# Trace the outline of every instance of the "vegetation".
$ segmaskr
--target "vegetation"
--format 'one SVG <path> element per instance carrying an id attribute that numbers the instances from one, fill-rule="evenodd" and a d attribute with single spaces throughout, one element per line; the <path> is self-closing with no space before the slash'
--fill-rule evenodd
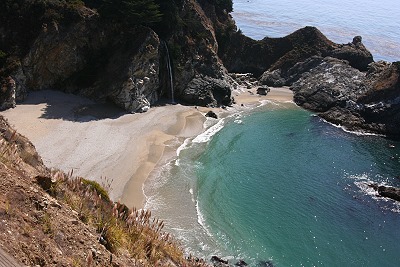
<path id="1" fill-rule="evenodd" d="M 224 10 L 229 13 L 233 11 L 233 1 L 231 0 L 209 0 L 210 2 L 216 6 L 218 10 Z"/>
<path id="2" fill-rule="evenodd" d="M 115 22 L 121 23 L 127 26 L 141 25 L 145 25 L 150 26 L 157 22 L 161 21 L 161 14 L 159 9 L 159 5 L 154 2 L 154 0 L 103 0 L 101 5 L 99 9 L 100 14 L 106 19 L 110 19 Z"/>

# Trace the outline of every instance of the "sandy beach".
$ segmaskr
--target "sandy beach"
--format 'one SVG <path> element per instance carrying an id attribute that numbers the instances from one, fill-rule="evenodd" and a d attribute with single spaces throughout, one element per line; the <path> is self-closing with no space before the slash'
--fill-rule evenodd
<path id="1" fill-rule="evenodd" d="M 176 149 L 183 143 L 185 139 L 197 136 L 205 130 L 203 126 L 206 119 L 204 115 L 210 108 L 175 105 L 170 105 L 151 108 L 148 112 L 139 114 L 128 114 L 109 104 L 98 104 L 88 99 L 82 97 L 55 91 L 41 91 L 31 93 L 27 99 L 15 108 L 6 111 L 0 112 L 18 132 L 24 135 L 31 140 L 46 165 L 51 168 L 57 168 L 67 172 L 74 171 L 74 175 L 81 176 L 102 183 L 107 179 L 111 181 L 110 196 L 115 201 L 119 200 L 129 207 L 143 208 L 145 197 L 143 191 L 143 184 L 158 164 L 165 161 L 165 157 L 172 157 L 176 155 Z M 294 95 L 288 88 L 272 88 L 266 97 L 255 94 L 256 88 L 248 90 L 240 89 L 233 92 L 236 103 L 230 111 L 214 108 L 214 112 L 222 114 L 228 112 L 234 112 L 234 108 L 242 105 L 256 103 L 263 100 L 284 101 L 292 101 Z"/>

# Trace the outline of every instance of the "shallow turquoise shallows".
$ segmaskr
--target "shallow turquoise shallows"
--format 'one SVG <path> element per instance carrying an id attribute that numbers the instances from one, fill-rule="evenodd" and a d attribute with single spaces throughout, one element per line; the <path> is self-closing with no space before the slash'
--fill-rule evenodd
<path id="1" fill-rule="evenodd" d="M 361 136 L 346 132 L 323 121 L 310 113 L 292 105 L 268 105 L 250 114 L 224 119 L 225 126 L 207 143 L 200 144 L 192 143 L 182 150 L 179 157 L 164 168 L 157 181 L 148 186 L 149 208 L 155 209 L 155 214 L 166 220 L 167 227 L 179 238 L 188 251 L 207 258 L 216 255 L 227 258 L 233 263 L 242 258 L 252 266 L 268 261 L 277 266 L 397 266 L 400 261 L 400 220 L 399 205 L 389 200 L 376 198 L 367 184 L 373 182 L 390 185 L 400 186 L 400 144 L 375 136 Z M 392 149 L 389 144 L 397 146 Z"/>

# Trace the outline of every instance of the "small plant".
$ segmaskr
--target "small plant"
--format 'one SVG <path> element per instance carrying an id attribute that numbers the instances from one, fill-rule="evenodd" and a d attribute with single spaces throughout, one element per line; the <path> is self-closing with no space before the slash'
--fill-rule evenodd
<path id="1" fill-rule="evenodd" d="M 45 234 L 53 235 L 54 233 L 54 231 L 50 215 L 47 212 L 41 217 L 42 229 Z"/>

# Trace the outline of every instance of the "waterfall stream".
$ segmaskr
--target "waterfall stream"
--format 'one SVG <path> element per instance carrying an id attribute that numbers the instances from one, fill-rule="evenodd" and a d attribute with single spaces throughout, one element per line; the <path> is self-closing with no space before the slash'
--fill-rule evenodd
<path id="1" fill-rule="evenodd" d="M 163 42 L 165 47 L 167 59 L 167 67 L 169 79 L 170 84 L 171 96 L 171 101 L 174 105 L 175 102 L 174 97 L 174 89 L 173 78 L 171 62 L 168 46 L 167 46 L 166 42 Z"/>

